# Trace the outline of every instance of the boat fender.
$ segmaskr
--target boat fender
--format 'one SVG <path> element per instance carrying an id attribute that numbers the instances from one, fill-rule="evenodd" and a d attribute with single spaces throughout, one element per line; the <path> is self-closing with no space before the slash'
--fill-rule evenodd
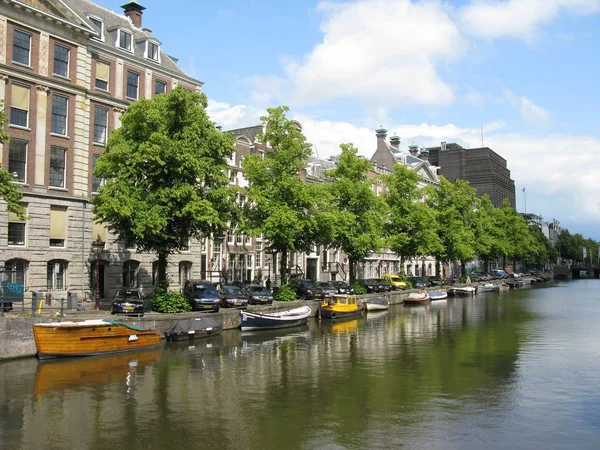
<path id="1" fill-rule="evenodd" d="M 330 319 L 335 319 L 337 316 L 338 315 L 334 312 L 332 312 L 330 316 L 332 318 Z"/>

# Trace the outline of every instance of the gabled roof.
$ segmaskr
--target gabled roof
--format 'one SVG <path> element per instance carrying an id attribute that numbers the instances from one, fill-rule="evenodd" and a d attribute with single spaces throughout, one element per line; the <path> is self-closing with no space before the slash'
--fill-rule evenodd
<path id="1" fill-rule="evenodd" d="M 25 9 L 34 11 L 40 14 L 51 17 L 61 23 L 65 23 L 89 35 L 95 35 L 96 31 L 95 27 L 81 16 L 76 13 L 63 2 L 60 0 L 50 1 L 52 0 L 5 0 L 5 3 L 11 3 L 18 7 Z"/>
<path id="2" fill-rule="evenodd" d="M 259 125 L 241 128 L 230 130 L 225 131 L 232 134 L 237 137 L 242 136 L 246 137 L 250 142 L 254 143 L 257 136 L 263 133 L 263 124 Z"/>

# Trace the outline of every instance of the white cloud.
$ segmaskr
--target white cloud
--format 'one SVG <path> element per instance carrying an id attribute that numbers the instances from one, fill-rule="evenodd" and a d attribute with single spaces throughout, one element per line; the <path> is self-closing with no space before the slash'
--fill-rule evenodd
<path id="1" fill-rule="evenodd" d="M 337 4 L 322 2 L 316 9 L 324 16 L 321 28 L 324 35 L 321 43 L 315 46 L 300 62 L 291 60 L 284 61 L 286 88 L 283 93 L 289 93 L 290 100 L 296 105 L 320 103 L 339 98 L 358 98 L 364 102 L 387 106 L 401 103 L 408 104 L 443 105 L 450 103 L 454 97 L 453 89 L 439 76 L 437 64 L 461 58 L 466 49 L 466 43 L 444 6 L 435 1 L 413 3 L 408 0 L 360 0 L 350 3 Z M 281 84 L 272 80 L 258 78 L 254 80 L 263 84 L 257 87 L 257 92 L 282 93 Z"/>
<path id="2" fill-rule="evenodd" d="M 504 89 L 505 95 L 514 108 L 518 110 L 520 115 L 524 121 L 531 125 L 542 128 L 546 128 L 551 124 L 552 120 L 551 114 L 543 108 L 537 105 L 532 101 L 525 97 L 518 97 L 508 89 Z"/>
<path id="3" fill-rule="evenodd" d="M 597 12 L 600 8 L 600 0 L 512 0 L 497 2 L 486 0 L 475 0 L 470 4 L 464 7 L 460 12 L 464 30 L 473 35 L 488 38 L 515 37 L 531 43 L 537 39 L 543 26 L 547 25 L 561 13 L 590 14 Z"/>
<path id="4" fill-rule="evenodd" d="M 218 125 L 223 126 L 225 130 L 238 128 L 248 126 L 256 125 L 260 123 L 260 117 L 265 115 L 266 111 L 242 104 L 238 105 L 232 105 L 228 103 L 209 100 L 207 112 L 212 121 L 213 121 Z"/>

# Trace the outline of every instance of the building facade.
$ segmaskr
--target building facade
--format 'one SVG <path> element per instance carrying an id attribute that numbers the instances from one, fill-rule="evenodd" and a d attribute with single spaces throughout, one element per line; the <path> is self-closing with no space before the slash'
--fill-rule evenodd
<path id="1" fill-rule="evenodd" d="M 120 116 L 131 102 L 168 92 L 178 86 L 200 92 L 202 83 L 188 76 L 177 67 L 176 60 L 165 53 L 159 40 L 142 23 L 144 7 L 134 2 L 123 5 L 124 13 L 116 13 L 86 0 L 6 0 L 0 6 L 0 95 L 8 120 L 7 131 L 11 139 L 0 148 L 0 160 L 21 188 L 28 219 L 24 221 L 6 211 L 6 205 L 0 201 L 0 268 L 17 272 L 28 293 L 37 292 L 64 298 L 68 292 L 76 293 L 83 299 L 94 295 L 97 266 L 101 297 L 110 298 L 119 287 L 141 287 L 148 293 L 153 289 L 157 265 L 155 255 L 141 254 L 108 232 L 103 224 L 94 224 L 90 201 L 103 182 L 92 175 L 98 157 L 102 154 L 110 133 L 120 126 Z M 209 243 L 190 243 L 189 252 L 172 256 L 170 279 L 176 284 L 194 275 L 201 276 L 202 263 L 208 271 Z M 98 239 L 106 244 L 99 254 L 94 253 L 91 242 Z"/>
<path id="2" fill-rule="evenodd" d="M 431 164 L 439 167 L 439 174 L 452 182 L 458 179 L 466 180 L 477 192 L 478 196 L 488 195 L 493 205 L 497 207 L 501 206 L 504 199 L 508 199 L 513 209 L 516 204 L 514 181 L 510 177 L 510 171 L 507 167 L 507 161 L 488 147 L 467 149 L 457 144 L 442 142 L 440 146 L 427 148 Z"/>

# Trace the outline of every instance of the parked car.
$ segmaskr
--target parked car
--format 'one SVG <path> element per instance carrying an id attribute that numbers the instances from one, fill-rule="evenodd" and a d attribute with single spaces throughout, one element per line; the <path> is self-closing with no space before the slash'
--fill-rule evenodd
<path id="1" fill-rule="evenodd" d="M 377 292 L 389 292 L 392 290 L 392 286 L 390 283 L 383 280 L 379 278 L 372 278 L 368 280 L 371 282 L 370 283 L 376 286 L 377 286 Z"/>
<path id="2" fill-rule="evenodd" d="M 330 295 L 338 293 L 338 289 L 329 282 L 316 282 L 317 286 L 323 291 L 324 296 Z"/>
<path id="3" fill-rule="evenodd" d="M 272 304 L 273 300 L 273 296 L 264 286 L 260 285 L 251 284 L 246 286 L 244 290 L 247 296 L 247 300 L 249 305 L 262 304 Z"/>
<path id="4" fill-rule="evenodd" d="M 420 289 L 426 288 L 431 286 L 431 282 L 428 280 L 418 277 L 409 277 L 408 279 L 411 283 L 413 287 L 413 288 Z"/>
<path id="5" fill-rule="evenodd" d="M 322 299 L 324 296 L 323 290 L 313 281 L 308 279 L 295 279 L 290 281 L 290 287 L 295 290 L 297 297 L 301 299 L 311 300 L 312 299 Z"/>
<path id="6" fill-rule="evenodd" d="M 354 295 L 355 291 L 350 284 L 344 281 L 339 280 L 339 281 L 335 280 L 337 281 L 330 281 L 329 284 L 337 289 L 337 293 L 340 294 L 349 294 Z"/>
<path id="7" fill-rule="evenodd" d="M 145 312 L 145 309 L 141 293 L 136 289 L 123 289 L 117 291 L 111 304 L 111 314 L 121 314 L 128 315 L 143 316 Z"/>
<path id="8" fill-rule="evenodd" d="M 229 308 L 246 309 L 248 305 L 248 296 L 246 292 L 241 288 L 237 286 L 231 285 L 224 285 L 219 288 L 219 293 L 221 300 L 221 306 L 225 308 Z"/>
<path id="9" fill-rule="evenodd" d="M 398 275 L 388 274 L 383 274 L 382 276 L 382 280 L 390 284 L 391 285 L 393 290 L 407 289 L 406 288 L 406 284 Z"/>
<path id="10" fill-rule="evenodd" d="M 367 293 L 372 293 L 379 292 L 379 286 L 371 281 L 370 279 L 358 279 L 357 282 L 360 285 L 365 289 Z"/>
<path id="11" fill-rule="evenodd" d="M 183 292 L 193 310 L 206 311 L 219 311 L 221 301 L 215 285 L 208 281 L 200 280 L 187 280 L 184 286 Z"/>

